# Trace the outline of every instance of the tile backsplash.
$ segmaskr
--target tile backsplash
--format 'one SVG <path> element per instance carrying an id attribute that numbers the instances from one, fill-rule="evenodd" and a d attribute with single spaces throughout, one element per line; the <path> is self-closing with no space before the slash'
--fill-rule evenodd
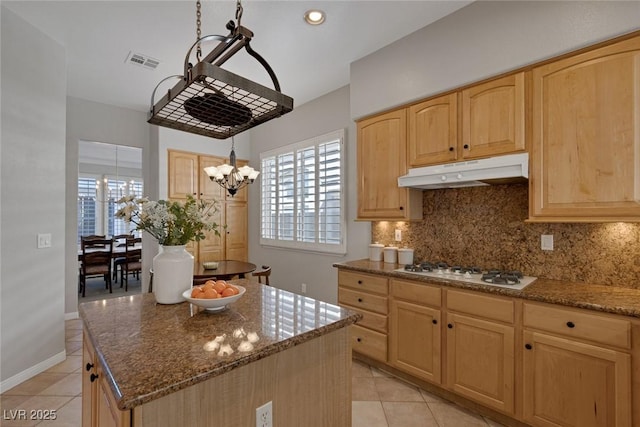
<path id="1" fill-rule="evenodd" d="M 574 223 L 525 223 L 528 216 L 528 184 L 510 184 L 493 186 L 423 191 L 423 221 L 407 222 L 380 221 L 372 223 L 372 241 L 394 246 L 414 248 L 414 261 L 443 261 L 462 265 L 489 268 L 520 270 L 526 275 L 569 281 L 575 281 L 640 289 L 640 223 L 596 223 L 592 224 Z M 553 235 L 554 251 L 543 251 L 540 246 L 543 233 Z M 396 228 L 402 230 L 402 239 L 400 243 L 393 241 Z"/>

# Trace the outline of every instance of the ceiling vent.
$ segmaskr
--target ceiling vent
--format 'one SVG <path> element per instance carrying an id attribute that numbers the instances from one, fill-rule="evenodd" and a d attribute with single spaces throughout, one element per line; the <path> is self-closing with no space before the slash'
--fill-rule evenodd
<path id="1" fill-rule="evenodd" d="M 156 69 L 160 62 L 159 61 L 148 56 L 143 54 L 135 53 L 130 51 L 125 62 L 134 65 L 144 68 L 152 70 Z"/>

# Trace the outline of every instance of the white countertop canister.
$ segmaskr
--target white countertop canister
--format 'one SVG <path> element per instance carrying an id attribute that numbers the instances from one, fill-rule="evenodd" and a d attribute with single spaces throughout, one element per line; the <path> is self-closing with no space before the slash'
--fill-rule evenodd
<path id="1" fill-rule="evenodd" d="M 390 246 L 384 248 L 384 262 L 387 263 L 393 263 L 395 264 L 397 262 L 398 248 L 396 247 Z"/>
<path id="2" fill-rule="evenodd" d="M 382 261 L 383 259 L 383 251 L 384 245 L 376 242 L 369 245 L 369 257 L 370 261 Z"/>
<path id="3" fill-rule="evenodd" d="M 415 249 L 407 248 L 399 248 L 398 251 L 398 263 L 402 265 L 413 264 L 414 250 Z"/>

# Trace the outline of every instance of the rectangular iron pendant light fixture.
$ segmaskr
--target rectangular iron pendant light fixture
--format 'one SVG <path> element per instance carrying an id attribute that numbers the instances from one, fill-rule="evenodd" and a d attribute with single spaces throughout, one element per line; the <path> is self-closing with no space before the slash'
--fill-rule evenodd
<path id="1" fill-rule="evenodd" d="M 152 94 L 149 123 L 161 126 L 220 139 L 225 139 L 287 113 L 293 110 L 293 99 L 281 93 L 278 80 L 268 63 L 249 46 L 254 33 L 239 24 L 242 11 L 239 0 L 236 15 L 238 26 L 232 20 L 226 25 L 230 32 L 228 36 L 211 35 L 200 38 L 191 47 L 187 53 L 184 66 L 184 75 L 169 76 L 160 82 Z M 269 88 L 223 69 L 220 66 L 243 48 L 265 68 L 272 80 L 275 89 Z M 179 82 L 174 86 L 154 105 L 155 92 L 162 83 L 171 78 L 180 78 Z M 218 45 L 204 58 L 200 61 L 200 43 L 209 40 L 219 40 Z M 198 46 L 198 61 L 194 67 L 189 61 L 192 51 Z M 198 36 L 200 30 L 198 17 Z"/>

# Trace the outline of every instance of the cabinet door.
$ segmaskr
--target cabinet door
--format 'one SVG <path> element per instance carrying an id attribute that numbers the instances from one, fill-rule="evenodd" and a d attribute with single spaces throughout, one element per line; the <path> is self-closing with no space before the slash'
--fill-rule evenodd
<path id="1" fill-rule="evenodd" d="M 447 385 L 456 393 L 508 414 L 514 414 L 514 327 L 457 314 L 447 313 Z"/>
<path id="2" fill-rule="evenodd" d="M 83 352 L 82 375 L 82 427 L 91 427 L 95 425 L 96 405 L 96 388 L 97 382 L 91 380 L 92 374 L 95 374 L 96 368 L 95 366 L 96 362 L 93 347 L 85 335 L 83 338 Z"/>
<path id="3" fill-rule="evenodd" d="M 198 250 L 198 262 L 217 261 L 225 259 L 224 248 L 225 237 L 224 220 L 225 204 L 223 202 L 218 204 L 218 210 L 213 218 L 218 225 L 218 234 L 213 231 L 205 232 L 206 238 L 198 242 L 197 246 Z"/>
<path id="4" fill-rule="evenodd" d="M 106 380 L 104 372 L 99 367 L 98 372 L 96 404 L 96 427 L 128 427 L 131 425 L 130 418 L 130 411 L 123 411 L 118 408 L 112 393 Z"/>
<path id="5" fill-rule="evenodd" d="M 523 370 L 524 374 L 524 417 L 526 422 L 536 426 L 615 427 L 631 426 L 631 364 L 630 355 L 621 352 L 549 335 L 524 330 L 525 345 Z"/>
<path id="6" fill-rule="evenodd" d="M 247 261 L 248 255 L 248 248 L 247 244 L 248 238 L 248 227 L 247 204 L 243 202 L 226 202 L 226 208 L 225 217 L 227 228 L 220 231 L 225 234 L 225 257 L 232 260 Z"/>
<path id="7" fill-rule="evenodd" d="M 406 174 L 406 109 L 401 109 L 358 122 L 358 159 L 358 218 L 363 219 L 405 219 L 408 211 L 408 188 L 399 188 L 397 180 L 399 176 Z"/>
<path id="8" fill-rule="evenodd" d="M 392 299 L 391 305 L 390 322 L 391 330 L 389 338 L 389 353 L 390 363 L 395 367 L 423 379 L 439 384 L 441 380 L 441 337 L 440 310 L 435 309 L 403 301 Z"/>
<path id="9" fill-rule="evenodd" d="M 468 158 L 485 157 L 502 154 L 523 151 L 525 146 L 525 72 L 515 74 L 470 87 L 462 91 L 462 158 Z"/>
<path id="10" fill-rule="evenodd" d="M 168 155 L 169 166 L 168 171 L 168 191 L 169 199 L 179 199 L 184 200 L 187 194 L 190 194 L 197 198 L 198 194 L 198 185 L 200 173 L 199 170 L 199 163 L 198 154 L 169 150 Z"/>
<path id="11" fill-rule="evenodd" d="M 409 164 L 414 167 L 430 165 L 452 161 L 458 159 L 457 104 L 457 94 L 453 93 L 426 101 L 409 107 L 408 117 L 409 123 Z"/>
<path id="12" fill-rule="evenodd" d="M 640 77 L 640 36 L 541 66 L 533 69 L 533 122 L 530 187 L 530 219 L 542 221 L 638 221 L 640 217 Z"/>

